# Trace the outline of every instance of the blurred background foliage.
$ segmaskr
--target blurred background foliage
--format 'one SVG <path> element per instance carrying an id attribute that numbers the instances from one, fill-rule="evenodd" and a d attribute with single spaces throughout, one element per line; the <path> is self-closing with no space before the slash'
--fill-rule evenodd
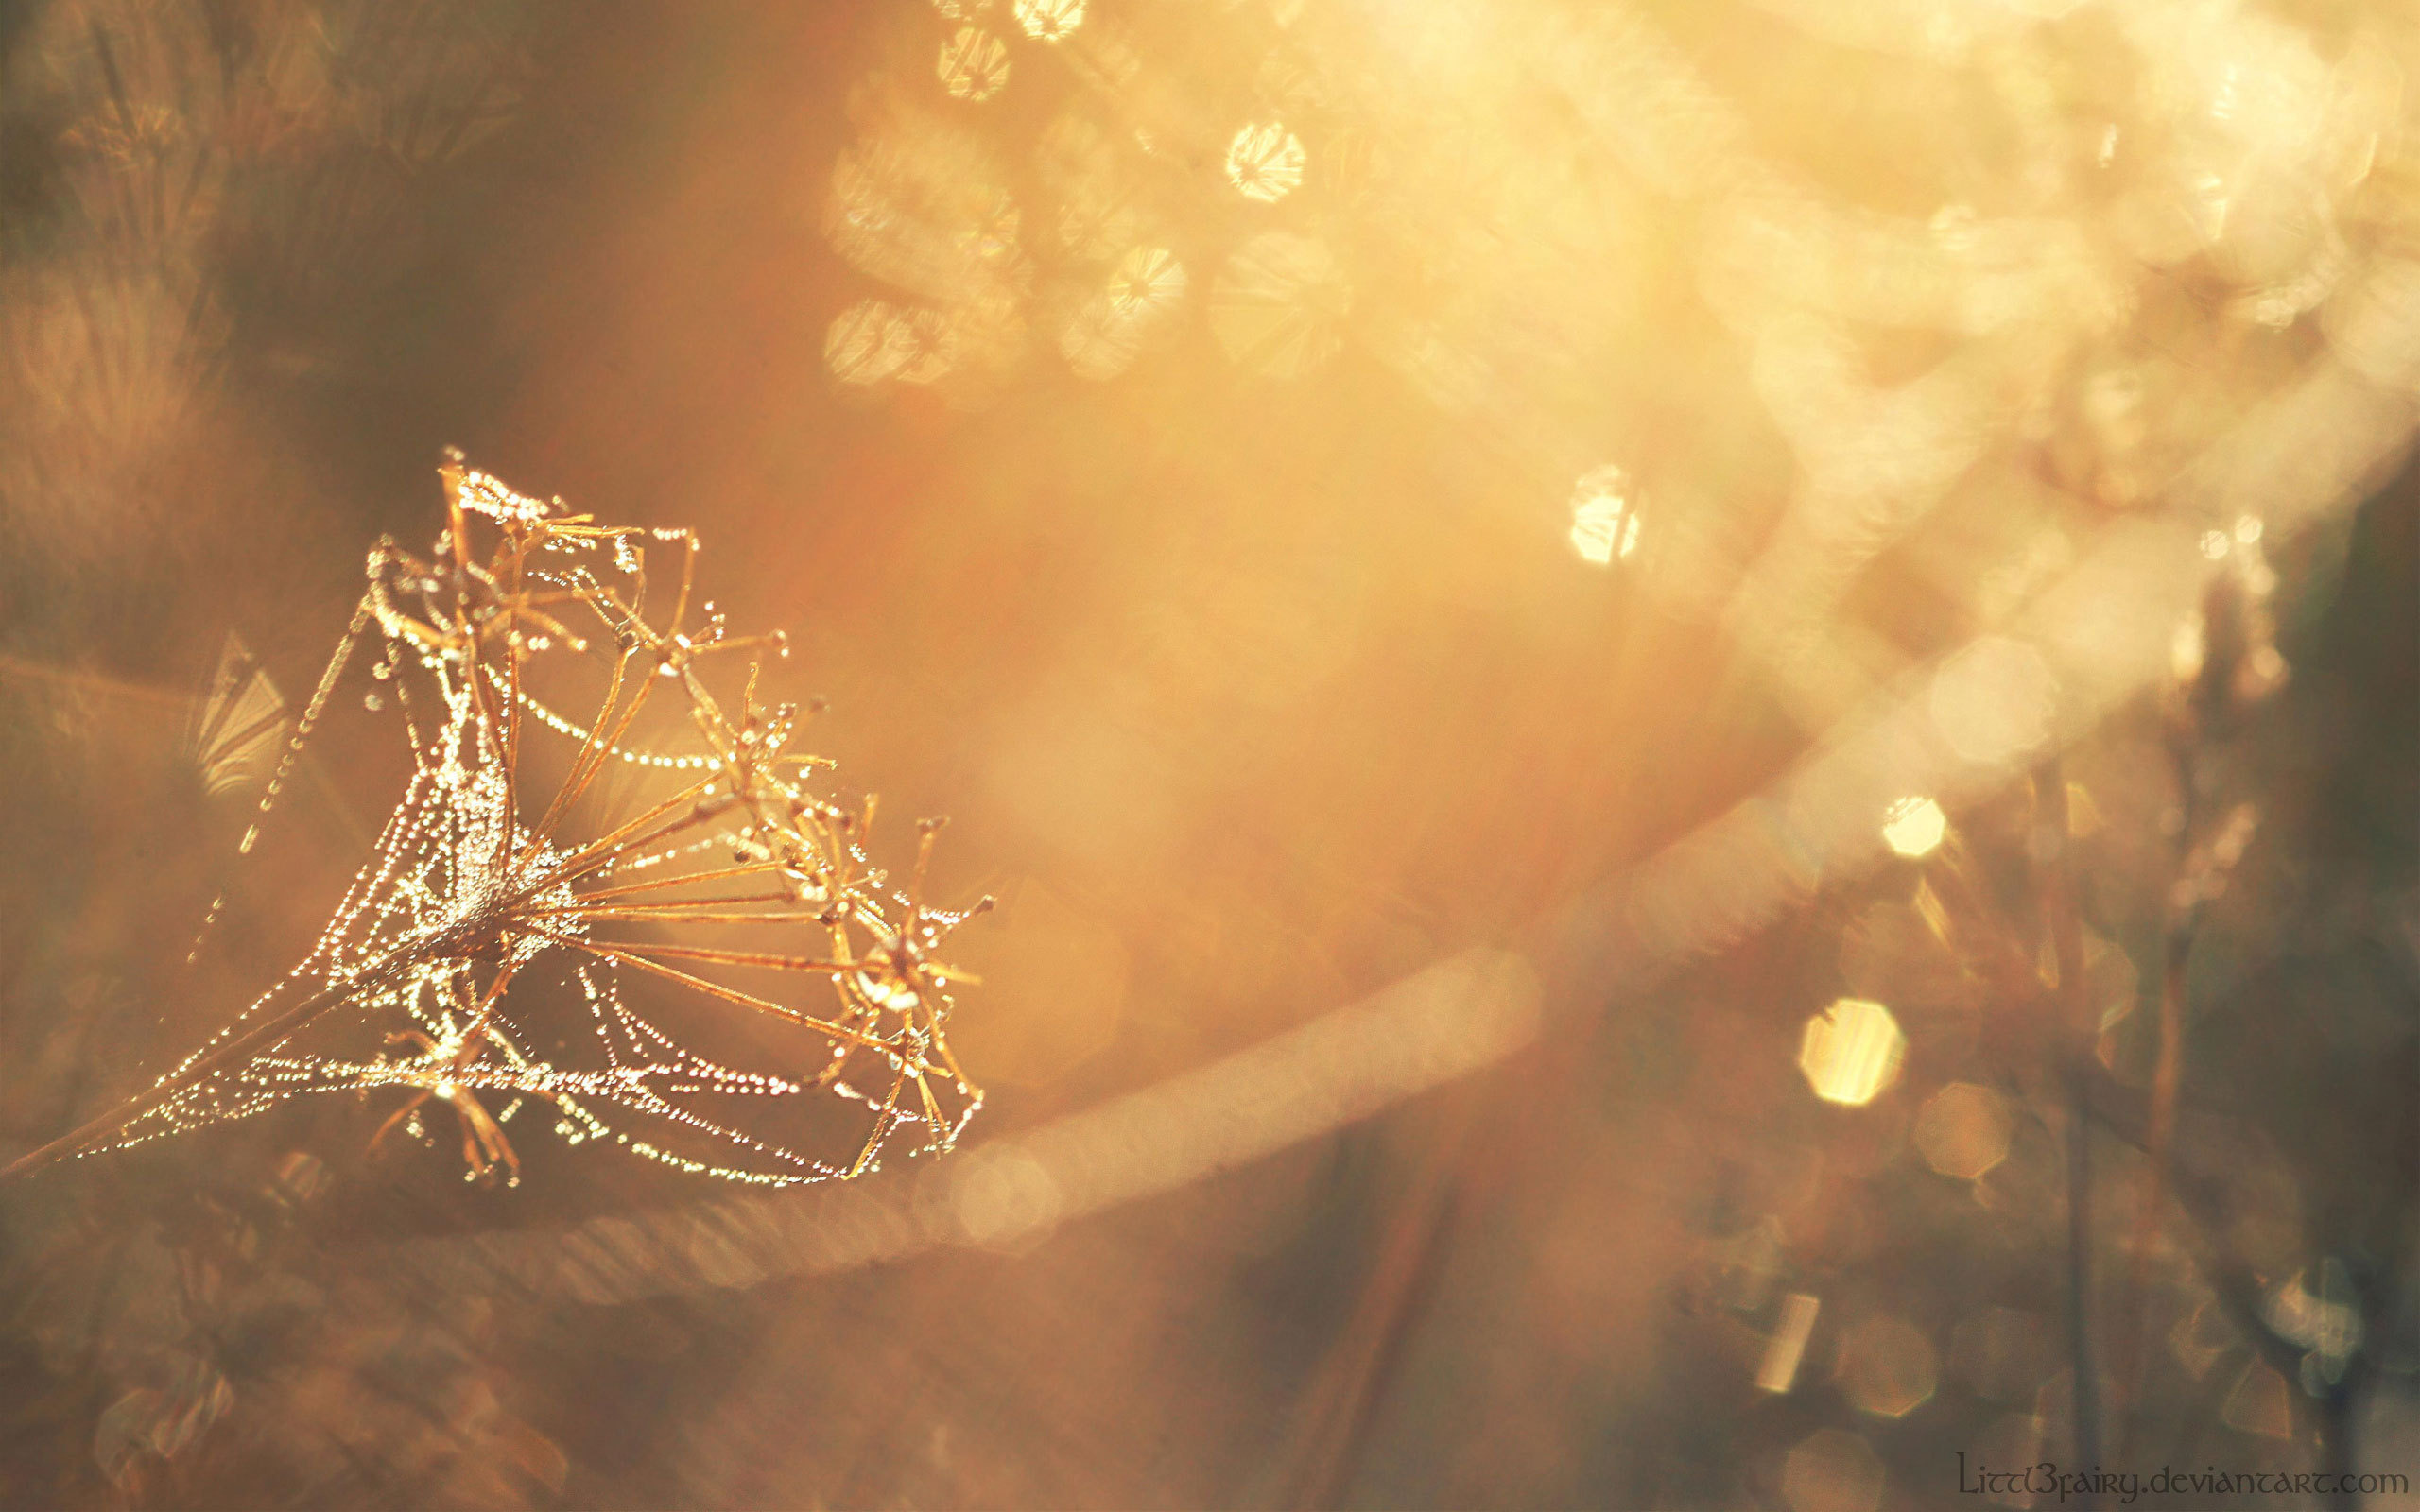
<path id="1" fill-rule="evenodd" d="M 2420 410 L 2420 23 L 2384 1 L 873 0 L 805 7 L 334 0 L 51 0 L 0 11 L 0 1125 L 10 1155 L 125 1093 L 288 963 L 363 848 L 404 757 L 334 719 L 200 966 L 182 963 L 255 789 L 195 730 L 231 634 L 290 701 L 345 623 L 369 542 L 434 533 L 439 446 L 602 517 L 696 526 L 733 620 L 790 627 L 789 693 L 831 700 L 817 735 L 888 812 L 954 815 L 936 885 L 1003 905 L 966 936 L 959 1051 L 994 1095 L 961 1180 L 895 1166 L 838 1198 L 754 1207 L 598 1153 L 535 1147 L 518 1191 L 464 1186 L 443 1149 L 363 1147 L 389 1108 L 329 1098 L 0 1188 L 0 1502 L 47 1505 L 1725 1505 L 1843 1512 L 1945 1504 L 1969 1461 L 2420 1471 L 2413 1184 L 2420 1182 L 2414 474 L 2398 462 Z M 1378 1073 L 1384 1020 L 1328 1014 L 1473 948 L 1519 954 L 1535 1030 L 1472 1029 L 1464 1075 Z M 1257 1090 L 1219 1122 L 1162 1091 L 1226 1066 Z M 1399 1107 L 1257 1139 L 1346 1083 Z M 1085 1151 L 1106 1106 L 1165 1143 Z"/>

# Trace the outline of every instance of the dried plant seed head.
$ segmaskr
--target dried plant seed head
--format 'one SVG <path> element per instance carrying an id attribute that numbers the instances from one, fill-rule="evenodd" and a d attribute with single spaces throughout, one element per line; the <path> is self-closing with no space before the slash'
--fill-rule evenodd
<path id="1" fill-rule="evenodd" d="M 960 919 L 890 887 L 861 844 L 868 822 L 799 785 L 821 758 L 774 761 L 797 711 L 756 702 L 757 665 L 721 654 L 769 638 L 734 639 L 710 602 L 701 626 L 650 621 L 647 542 L 678 543 L 683 605 L 697 541 L 685 530 L 605 527 L 518 492 L 449 450 L 440 470 L 449 520 L 425 560 L 385 540 L 369 555 L 367 593 L 288 747 L 297 749 L 363 635 L 384 640 L 370 675 L 414 713 L 411 778 L 372 850 L 302 961 L 142 1094 L 36 1156 L 90 1155 L 262 1112 L 303 1092 L 346 1091 L 391 1104 L 370 1143 L 397 1131 L 429 1143 L 428 1104 L 452 1110 L 470 1182 L 518 1184 L 523 1162 L 501 1126 L 524 1105 L 551 1104 L 553 1131 L 571 1146 L 602 1140 L 677 1170 L 772 1186 L 849 1177 L 872 1172 L 895 1141 L 933 1153 L 949 1149 L 981 1103 L 945 1045 L 950 996 L 901 936 L 936 944 Z M 663 1021 L 739 1013 L 773 1020 L 787 1041 L 769 1069 L 746 1071 L 686 1050 Z M 743 1127 L 738 1109 L 835 1096 L 856 1112 L 858 1129 L 826 1156 L 789 1148 Z M 603 684 L 602 703 L 584 722 L 557 713 L 554 690 Z M 570 625 L 593 617 L 618 653 L 595 656 Z M 655 646 L 657 679 L 626 672 L 639 647 Z M 601 785 L 609 768 L 636 782 Z"/>

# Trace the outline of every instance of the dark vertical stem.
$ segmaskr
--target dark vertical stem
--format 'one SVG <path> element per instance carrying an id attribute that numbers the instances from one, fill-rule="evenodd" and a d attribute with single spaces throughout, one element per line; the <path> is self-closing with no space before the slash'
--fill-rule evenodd
<path id="1" fill-rule="evenodd" d="M 2100 1455 L 2100 1406 L 2098 1378 L 2094 1368 L 2090 1319 L 2092 1216 L 2089 1121 L 2087 1117 L 2085 1074 L 2082 1065 L 2069 1065 L 2070 1115 L 2067 1143 L 2068 1214 L 2068 1341 L 2073 1378 L 2071 1400 L 2078 1468 L 2088 1471 L 2099 1466 Z M 2098 1504 L 2097 1498 L 2088 1497 L 2080 1503 L 2087 1509 Z"/>
<path id="2" fill-rule="evenodd" d="M 2067 1147 L 2068 1215 L 2068 1341 L 2073 1378 L 2071 1400 L 2078 1469 L 2088 1471 L 2099 1467 L 2101 1449 L 2099 1380 L 2093 1366 L 2090 1308 L 2092 1211 L 2088 1088 L 2089 1065 L 2099 1027 L 2084 978 L 2082 919 L 2075 893 L 2069 850 L 2069 809 L 2062 764 L 2054 754 L 2034 771 L 2034 829 L 2031 847 L 2040 877 L 2043 921 L 2048 932 L 2056 966 L 2061 1037 L 2065 1042 L 2069 1110 Z M 2098 1505 L 2088 1494 L 2083 1507 Z"/>
<path id="3" fill-rule="evenodd" d="M 1272 1505 L 1310 1510 L 1340 1504 L 1348 1492 L 1390 1383 L 1420 1317 L 1440 1280 L 1461 1182 L 1465 1179 L 1493 1089 L 1481 1088 L 1454 1100 L 1412 1170 L 1409 1183 L 1389 1218 L 1371 1269 L 1341 1329 L 1300 1392 L 1296 1418 L 1272 1464 L 1268 1495 Z"/>
<path id="4" fill-rule="evenodd" d="M 2349 1370 L 2345 1378 L 2316 1403 L 2318 1469 L 2328 1478 L 2322 1504 L 2333 1509 L 2352 1509 L 2360 1506 L 2360 1496 L 2351 1488 L 2357 1469 L 2353 1425 L 2357 1390 L 2356 1377 Z"/>
<path id="5" fill-rule="evenodd" d="M 2193 771 L 2188 746 L 2178 740 L 2170 747 L 2182 812 L 2169 875 L 2169 894 L 2162 939 L 2157 1055 L 2152 1076 L 2144 1150 L 2146 1158 L 2134 1228 L 2133 1256 L 2122 1296 L 2118 1340 L 2123 1375 L 2118 1383 L 2120 1424 L 2118 1450 L 2122 1455 L 2132 1442 L 2131 1421 L 2125 1418 L 2125 1404 L 2139 1401 L 2155 1347 L 2147 1324 L 2151 1262 L 2166 1200 L 2165 1187 L 2181 1092 L 2184 1023 L 2190 961 L 2201 912 L 2187 875 L 2194 834 Z"/>

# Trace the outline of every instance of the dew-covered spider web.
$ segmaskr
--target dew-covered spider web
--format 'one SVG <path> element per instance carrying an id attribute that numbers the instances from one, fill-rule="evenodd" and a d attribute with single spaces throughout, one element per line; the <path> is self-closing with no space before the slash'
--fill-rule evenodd
<path id="1" fill-rule="evenodd" d="M 965 914 L 930 908 L 921 896 L 936 824 L 921 823 L 912 876 L 898 886 L 869 859 L 873 802 L 847 810 L 807 785 L 825 761 L 790 750 L 802 712 L 755 698 L 765 662 L 787 656 L 782 636 L 734 637 L 710 604 L 691 615 L 695 541 L 685 531 L 608 528 L 521 494 L 455 459 L 444 469 L 450 524 L 425 560 L 386 541 L 370 555 L 368 592 L 261 797 L 266 813 L 350 665 L 367 660 L 365 707 L 396 726 L 413 762 L 405 793 L 302 960 L 133 1102 L 66 1141 L 57 1153 L 93 1154 L 259 1113 L 305 1092 L 351 1091 L 382 1107 L 373 1145 L 400 1133 L 431 1143 L 458 1133 L 466 1179 L 520 1178 L 512 1137 L 537 1126 L 574 1145 L 602 1141 L 683 1171 L 776 1186 L 865 1174 L 903 1128 L 916 1151 L 947 1150 L 981 1102 L 943 1038 L 955 972 L 933 954 Z M 772 1065 L 747 1070 L 685 1045 L 654 1004 L 750 1044 L 778 1044 Z M 832 1143 L 804 1150 L 751 1130 L 752 1113 L 813 1104 L 784 1121 Z M 680 582 L 661 621 L 649 604 L 648 553 L 676 555 Z"/>

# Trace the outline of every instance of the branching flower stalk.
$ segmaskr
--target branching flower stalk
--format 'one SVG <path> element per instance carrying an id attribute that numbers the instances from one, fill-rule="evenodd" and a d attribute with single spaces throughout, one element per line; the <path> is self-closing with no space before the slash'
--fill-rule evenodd
<path id="1" fill-rule="evenodd" d="M 443 470 L 448 526 L 425 560 L 386 541 L 370 557 L 368 592 L 262 800 L 269 804 L 358 643 L 374 628 L 384 644 L 368 706 L 396 706 L 415 760 L 404 799 L 304 959 L 146 1091 L 1 1170 L 1 1177 L 260 1111 L 303 1091 L 406 1091 L 372 1143 L 400 1125 L 418 1136 L 426 1104 L 446 1103 L 459 1121 L 466 1179 L 517 1181 L 522 1164 L 502 1127 L 525 1105 L 546 1103 L 567 1142 L 604 1138 L 682 1169 L 772 1185 L 864 1175 L 902 1125 L 916 1125 L 922 1150 L 947 1150 L 981 1102 L 944 1038 L 952 986 L 968 979 L 934 953 L 965 916 L 929 905 L 924 893 L 938 821 L 924 822 L 908 884 L 894 890 L 865 850 L 876 805 L 848 810 L 807 787 L 822 759 L 792 751 L 802 712 L 756 698 L 765 656 L 786 656 L 783 636 L 733 637 L 710 603 L 692 620 L 697 541 L 687 531 L 607 526 L 520 494 L 452 455 Z M 623 999 L 625 977 L 689 1004 L 766 1015 L 805 1038 L 794 1075 L 739 1071 L 691 1052 Z M 788 1098 L 829 1092 L 871 1113 L 865 1132 L 833 1161 L 800 1154 L 725 1125 L 703 1110 L 732 1097 Z M 550 987 L 587 1017 L 589 1062 L 541 1057 L 518 1009 Z M 574 840 L 570 821 L 599 808 L 613 767 L 668 787 Z M 580 663 L 602 667 L 604 690 L 593 719 L 562 717 L 539 696 Z M 684 707 L 696 747 L 677 752 L 642 746 L 634 735 L 660 689 Z M 539 740 L 567 744 L 569 759 L 542 804 L 529 801 L 523 782 Z M 668 615 L 649 617 L 648 547 L 676 551 L 680 576 Z M 736 693 L 714 691 L 714 668 L 745 664 Z M 746 946 L 699 942 L 691 932 L 748 931 Z M 343 1045 L 343 1028 L 385 1031 L 373 1043 Z"/>

